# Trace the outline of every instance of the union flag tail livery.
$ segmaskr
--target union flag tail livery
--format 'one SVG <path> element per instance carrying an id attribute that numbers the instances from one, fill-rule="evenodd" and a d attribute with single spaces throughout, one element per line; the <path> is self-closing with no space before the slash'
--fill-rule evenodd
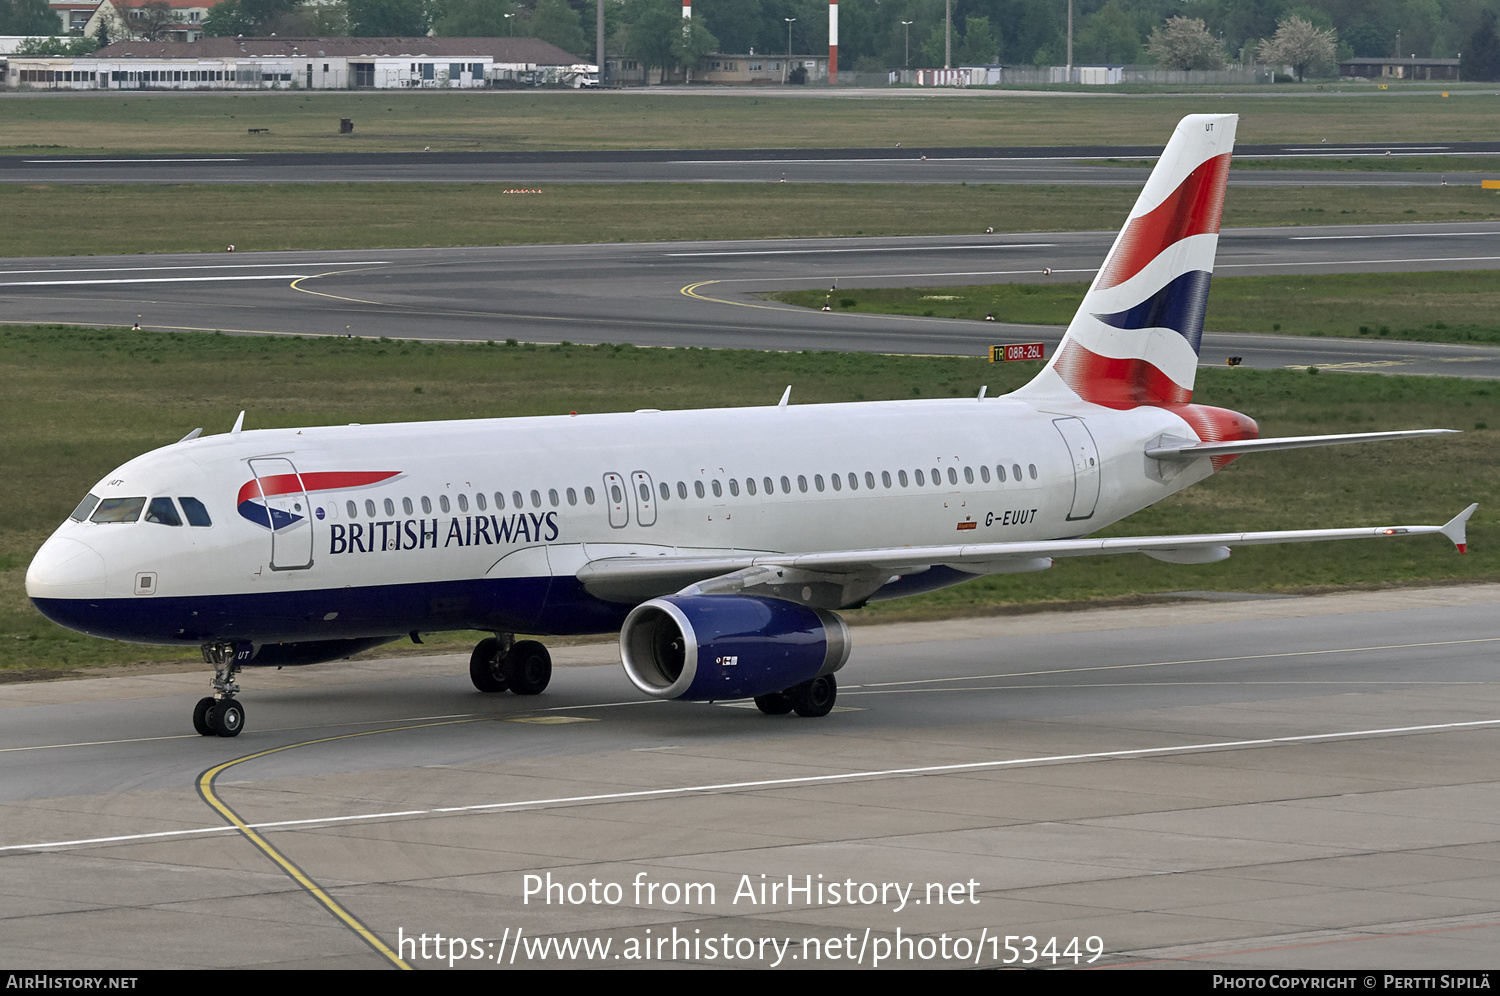
<path id="1" fill-rule="evenodd" d="M 1075 398 L 1112 408 L 1188 403 L 1191 398 L 1236 126 L 1237 115 L 1189 115 L 1179 123 L 1047 369 L 1015 396 Z"/>
<path id="2" fill-rule="evenodd" d="M 25 582 L 36 609 L 59 624 L 102 638 L 200 647 L 214 688 L 192 711 L 197 732 L 235 737 L 246 723 L 234 676 L 243 668 L 323 663 L 399 638 L 452 629 L 494 633 L 474 646 L 469 675 L 479 693 L 540 694 L 552 673 L 545 646 L 513 635 L 617 632 L 626 677 L 646 697 L 693 700 L 752 698 L 765 714 L 828 715 L 851 643 L 839 610 L 954 585 L 987 574 L 1047 570 L 1056 558 L 1139 552 L 1170 563 L 1212 564 L 1240 545 L 1440 534 L 1463 550 L 1470 507 L 1444 524 L 1091 538 L 1087 535 L 1191 485 L 1243 453 L 1438 434 L 1446 429 L 1261 440 L 1248 416 L 1190 402 L 1236 117 L 1195 115 L 1180 123 L 1051 363 L 1031 384 L 1010 396 L 802 405 L 726 409 L 245 430 L 201 437 L 199 430 L 107 473 L 34 556 Z"/>

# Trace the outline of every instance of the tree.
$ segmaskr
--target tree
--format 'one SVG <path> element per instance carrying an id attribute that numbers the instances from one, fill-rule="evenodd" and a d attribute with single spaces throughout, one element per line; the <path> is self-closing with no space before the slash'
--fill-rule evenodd
<path id="1" fill-rule="evenodd" d="M 423 0 L 347 0 L 350 23 L 350 35 L 356 37 L 421 37 L 426 35 L 429 25 L 429 15 Z"/>
<path id="2" fill-rule="evenodd" d="M 673 41 L 673 54 L 678 64 L 684 67 L 690 81 L 692 71 L 699 63 L 703 55 L 719 50 L 719 41 L 700 20 L 696 19 L 684 19 L 681 27 Z"/>
<path id="3" fill-rule="evenodd" d="M 682 20 L 679 8 L 668 0 L 631 0 L 624 11 L 625 21 L 622 26 L 624 54 L 647 68 L 656 67 L 664 70 L 674 64 L 675 54 L 673 49 L 676 38 L 681 32 Z"/>
<path id="4" fill-rule="evenodd" d="M 504 37 L 513 33 L 507 15 L 514 15 L 516 7 L 507 0 L 450 0 L 444 6 L 442 15 L 433 19 L 433 30 L 435 35 L 443 37 Z"/>
<path id="5" fill-rule="evenodd" d="M 1077 34 L 1075 49 L 1076 64 L 1129 64 L 1138 61 L 1140 54 L 1140 39 L 1133 20 L 1118 0 L 1110 0 L 1103 7 L 1086 19 L 1081 30 Z"/>
<path id="6" fill-rule="evenodd" d="M 1218 40 L 1211 34 L 1202 20 L 1183 16 L 1171 17 L 1162 25 L 1154 29 L 1146 47 L 1162 68 L 1177 70 L 1215 70 L 1224 68 L 1226 60 Z"/>
<path id="7" fill-rule="evenodd" d="M 1274 36 L 1260 45 L 1259 58 L 1267 63 L 1291 65 L 1299 82 L 1308 74 L 1327 71 L 1336 64 L 1337 39 L 1334 29 L 1319 29 L 1303 18 L 1292 16 L 1280 22 Z"/>
<path id="8" fill-rule="evenodd" d="M 51 36 L 59 33 L 62 26 L 57 14 L 52 11 L 46 0 L 0 0 L 0 35 L 40 35 Z"/>
<path id="9" fill-rule="evenodd" d="M 16 46 L 15 54 L 29 56 L 83 56 L 94 52 L 100 45 L 97 39 L 87 36 L 76 36 L 62 37 L 52 36 L 47 38 L 27 37 Z"/>
<path id="10" fill-rule="evenodd" d="M 133 36 L 141 40 L 150 41 L 159 41 L 169 31 L 182 23 L 182 16 L 165 0 L 145 0 L 127 10 L 126 25 Z"/>
<path id="11" fill-rule="evenodd" d="M 531 19 L 529 33 L 535 37 L 548 42 L 577 57 L 591 48 L 583 32 L 579 15 L 565 0 L 537 0 L 535 10 Z"/>
<path id="12" fill-rule="evenodd" d="M 203 34 L 211 37 L 262 36 L 275 32 L 283 32 L 287 26 L 285 22 L 291 19 L 299 0 L 222 0 L 209 8 Z M 311 31 L 315 35 L 346 34 L 347 18 L 335 20 L 332 31 Z M 315 22 L 324 6 L 316 8 L 305 8 L 302 18 L 311 17 Z M 344 4 L 326 4 L 330 14 L 337 12 L 342 14 Z"/>
<path id="13" fill-rule="evenodd" d="M 1462 51 L 1460 72 L 1463 80 L 1490 81 L 1500 79 L 1500 38 L 1496 29 L 1497 17 L 1494 11 L 1486 10 L 1482 14 L 1480 24 L 1465 44 Z"/>
<path id="14" fill-rule="evenodd" d="M 989 18 L 984 16 L 970 16 L 965 19 L 963 43 L 957 50 L 959 63 L 963 65 L 987 65 L 997 62 L 1000 46 L 999 32 L 993 27 Z"/>

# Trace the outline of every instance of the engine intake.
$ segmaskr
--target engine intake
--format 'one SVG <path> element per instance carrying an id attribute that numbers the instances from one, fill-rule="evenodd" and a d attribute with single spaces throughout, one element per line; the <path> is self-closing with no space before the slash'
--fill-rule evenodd
<path id="1" fill-rule="evenodd" d="M 623 665 L 632 682 L 643 692 L 659 699 L 728 700 L 770 694 L 838 670 L 847 661 L 851 648 L 847 624 L 834 613 L 778 599 L 738 595 L 670 596 L 643 602 L 630 613 L 621 630 L 620 643 Z"/>

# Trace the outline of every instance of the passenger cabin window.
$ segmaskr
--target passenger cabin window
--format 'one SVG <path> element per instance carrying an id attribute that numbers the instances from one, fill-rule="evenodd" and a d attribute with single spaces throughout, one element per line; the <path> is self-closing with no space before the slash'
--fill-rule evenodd
<path id="1" fill-rule="evenodd" d="M 390 498 L 385 498 L 383 502 L 384 509 L 387 516 L 395 516 L 395 508 L 393 500 Z"/>
<path id="2" fill-rule="evenodd" d="M 485 511 L 487 507 L 487 503 L 484 494 L 481 492 L 475 494 L 475 501 L 478 511 Z"/>
<path id="3" fill-rule="evenodd" d="M 685 482 L 679 481 L 677 484 L 677 492 L 680 499 L 686 500 L 687 496 L 687 487 Z"/>
<path id="4" fill-rule="evenodd" d="M 494 505 L 497 510 L 502 510 L 506 507 L 503 492 L 498 491 L 494 493 Z"/>
<path id="5" fill-rule="evenodd" d="M 179 497 L 179 502 L 190 526 L 197 527 L 210 527 L 212 523 L 210 515 L 203 503 L 194 497 Z"/>
<path id="6" fill-rule="evenodd" d="M 705 491 L 702 481 L 698 481 L 694 483 L 694 487 L 696 496 L 701 499 L 705 497 Z"/>
<path id="7" fill-rule="evenodd" d="M 372 499 L 366 499 L 364 504 L 366 513 L 370 518 L 374 518 L 377 514 L 376 506 Z"/>
<path id="8" fill-rule="evenodd" d="M 467 512 L 469 504 L 467 497 L 465 494 L 460 493 L 457 497 L 457 503 L 460 511 Z"/>
<path id="9" fill-rule="evenodd" d="M 404 514 L 409 516 L 415 513 L 412 502 L 409 497 L 404 497 L 402 500 L 402 505 Z"/>
<path id="10" fill-rule="evenodd" d="M 512 498 L 514 507 L 518 509 L 524 508 L 524 499 L 520 491 L 513 491 Z"/>
<path id="11" fill-rule="evenodd" d="M 107 498 L 102 500 L 89 520 L 96 523 L 137 522 L 146 503 L 146 497 L 132 497 L 130 498 Z"/>
<path id="12" fill-rule="evenodd" d="M 594 490 L 590 487 L 586 486 L 584 490 L 584 497 L 586 504 L 591 505 L 595 503 L 595 495 Z"/>
<path id="13" fill-rule="evenodd" d="M 346 510 L 349 518 L 353 519 L 357 518 L 357 508 L 356 503 L 352 500 L 346 501 Z"/>
<path id="14" fill-rule="evenodd" d="M 430 514 L 432 510 L 432 505 L 429 497 L 423 496 L 420 500 L 422 510 L 424 514 Z"/>
<path id="15" fill-rule="evenodd" d="M 158 497 L 151 500 L 145 516 L 145 521 L 170 526 L 181 526 L 182 522 L 171 499 L 166 497 Z"/>
<path id="16" fill-rule="evenodd" d="M 80 522 L 85 521 L 98 503 L 100 499 L 90 492 L 79 504 L 68 518 Z"/>
<path id="17" fill-rule="evenodd" d="M 570 487 L 566 489 L 566 495 L 569 506 L 576 506 L 577 502 L 577 493 L 575 489 Z"/>
<path id="18" fill-rule="evenodd" d="M 450 512 L 451 508 L 449 499 L 446 495 L 439 495 L 439 505 L 441 512 L 446 513 Z"/>

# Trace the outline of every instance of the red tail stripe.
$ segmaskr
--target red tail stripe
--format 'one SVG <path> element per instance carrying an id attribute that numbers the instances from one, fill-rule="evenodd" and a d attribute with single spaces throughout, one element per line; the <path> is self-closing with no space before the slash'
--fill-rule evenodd
<path id="1" fill-rule="evenodd" d="M 1142 405 L 1183 404 L 1191 401 L 1192 391 L 1176 383 L 1156 366 L 1141 358 L 1113 358 L 1097 354 L 1073 341 L 1065 341 L 1054 362 L 1054 369 L 1077 395 L 1084 400 L 1111 408 L 1124 409 Z"/>
<path id="2" fill-rule="evenodd" d="M 1097 286 L 1102 289 L 1118 285 L 1136 274 L 1168 247 L 1190 236 L 1218 232 L 1231 156 L 1227 153 L 1201 163 L 1172 193 L 1150 212 L 1130 220 L 1100 275 Z"/>
<path id="3" fill-rule="evenodd" d="M 299 476 L 295 474 L 274 475 L 249 481 L 239 491 L 236 504 L 262 496 L 262 487 L 266 497 L 301 492 L 305 486 L 308 492 L 357 487 L 377 483 L 398 475 L 398 471 L 383 472 L 325 472 L 305 473 Z"/>

